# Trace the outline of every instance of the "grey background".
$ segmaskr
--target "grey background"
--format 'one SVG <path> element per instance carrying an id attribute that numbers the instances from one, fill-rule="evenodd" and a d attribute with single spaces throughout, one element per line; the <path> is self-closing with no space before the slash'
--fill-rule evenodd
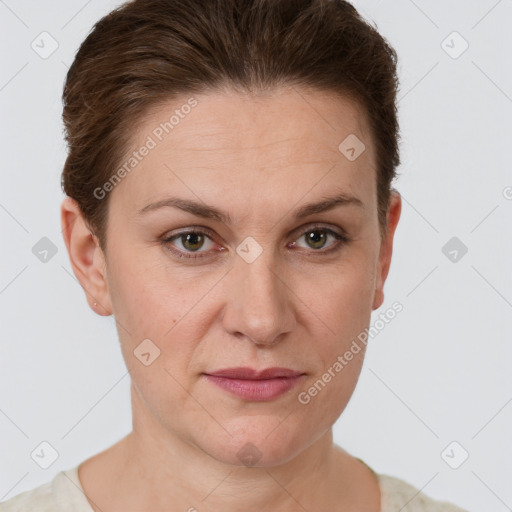
<path id="1" fill-rule="evenodd" d="M 435 498 L 450 500 L 469 510 L 512 511 L 512 404 L 511 349 L 512 305 L 512 175 L 509 162 L 512 130 L 512 1 L 362 0 L 353 3 L 367 19 L 371 19 L 399 53 L 401 85 L 399 108 L 402 135 L 400 177 L 395 185 L 403 196 L 403 214 L 398 229 L 384 305 L 374 313 L 372 322 L 396 300 L 403 304 L 404 310 L 371 340 L 361 378 L 351 401 L 335 426 L 335 441 L 378 471 L 404 479 Z M 99 317 L 89 309 L 83 292 L 71 269 L 60 229 L 59 208 L 63 196 L 59 183 L 65 152 L 61 121 L 61 92 L 65 74 L 77 48 L 95 22 L 119 2 L 92 0 L 52 1 L 0 0 L 0 68 L 1 154 L 0 223 L 2 246 L 0 253 L 0 502 L 50 480 L 58 471 L 69 468 L 114 443 L 131 430 L 128 375 L 121 356 L 113 317 Z M 58 451 L 58 458 L 45 470 L 30 457 L 44 440 Z M 44 237 L 50 238 L 57 252 L 44 263 L 35 256 L 32 248 Z M 468 251 L 454 262 L 444 246 L 454 236 Z M 452 466 L 466 450 L 470 457 L 457 469 L 451 468 L 441 454 L 453 440 L 460 444 L 447 449 Z M 30 45 L 39 45 L 39 52 L 52 50 L 52 43 L 45 31 L 59 44 L 55 52 L 43 59 Z"/>

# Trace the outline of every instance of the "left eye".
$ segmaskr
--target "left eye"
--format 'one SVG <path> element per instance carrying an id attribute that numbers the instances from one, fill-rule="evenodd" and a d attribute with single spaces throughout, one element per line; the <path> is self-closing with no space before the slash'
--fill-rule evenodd
<path id="1" fill-rule="evenodd" d="M 169 245 L 176 247 L 176 242 L 182 245 L 176 250 L 171 247 L 168 248 L 180 258 L 201 258 L 216 245 L 213 241 L 209 233 L 201 230 L 184 231 L 162 239 L 162 244 Z M 339 248 L 345 243 L 349 241 L 348 237 L 342 234 L 327 228 L 319 227 L 313 227 L 304 232 L 297 240 L 304 238 L 306 245 L 305 249 L 314 249 L 314 252 L 325 253 L 330 252 Z M 323 250 L 319 250 L 324 248 L 329 237 L 335 239 L 338 243 L 331 244 L 330 248 Z M 300 245 L 297 241 L 293 241 L 287 247 L 305 247 Z M 224 249 L 220 247 L 219 251 Z"/>
<path id="2" fill-rule="evenodd" d="M 322 249 L 325 245 L 327 238 L 331 237 L 338 241 L 347 242 L 348 240 L 345 236 L 332 230 L 325 228 L 312 228 L 302 234 L 299 240 L 304 237 L 309 248 L 317 249 Z M 296 242 L 292 242 L 292 246 L 296 246 Z M 334 245 L 341 245 L 335 243 Z M 327 252 L 326 250 L 321 252 Z"/>

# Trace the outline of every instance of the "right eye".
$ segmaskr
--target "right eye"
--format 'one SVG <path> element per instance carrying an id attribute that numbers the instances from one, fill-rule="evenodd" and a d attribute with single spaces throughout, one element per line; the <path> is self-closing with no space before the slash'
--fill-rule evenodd
<path id="1" fill-rule="evenodd" d="M 208 232 L 197 229 L 187 229 L 172 234 L 161 239 L 161 243 L 165 245 L 170 250 L 180 258 L 191 258 L 191 259 L 208 257 L 202 253 L 208 253 L 215 245 Z M 176 248 L 176 241 L 181 247 Z M 206 247 L 206 250 L 200 250 Z"/>

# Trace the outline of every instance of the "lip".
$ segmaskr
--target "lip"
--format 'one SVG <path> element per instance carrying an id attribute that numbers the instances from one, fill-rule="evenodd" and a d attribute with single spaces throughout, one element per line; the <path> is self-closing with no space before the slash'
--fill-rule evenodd
<path id="1" fill-rule="evenodd" d="M 203 374 L 207 380 L 224 390 L 234 395 L 249 401 L 266 401 L 274 399 L 282 395 L 294 387 L 306 374 L 288 368 L 274 367 L 261 370 L 257 370 L 246 367 L 238 367 L 220 370 Z"/>
<path id="2" fill-rule="evenodd" d="M 296 371 L 288 368 L 280 367 L 272 367 L 261 370 L 256 370 L 249 367 L 238 367 L 234 368 L 229 368 L 211 372 L 207 372 L 206 375 L 216 376 L 237 379 L 257 380 L 266 379 L 271 379 L 281 377 L 285 377 L 289 378 L 301 375 L 303 372 Z"/>

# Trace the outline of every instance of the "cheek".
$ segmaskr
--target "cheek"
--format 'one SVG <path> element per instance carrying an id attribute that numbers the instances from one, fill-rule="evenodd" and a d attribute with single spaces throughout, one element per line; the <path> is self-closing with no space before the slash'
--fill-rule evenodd
<path id="1" fill-rule="evenodd" d="M 184 397 L 182 388 L 173 380 L 173 376 L 187 389 L 191 371 L 190 365 L 194 358 L 194 353 L 206 333 L 208 316 L 204 308 L 207 301 L 204 297 L 206 291 L 211 288 L 215 281 L 215 276 L 202 279 L 194 279 L 167 267 L 160 262 L 155 263 L 139 262 L 135 265 L 120 262 L 112 272 L 112 286 L 111 296 L 123 357 L 128 368 L 133 368 L 132 376 L 142 391 L 152 394 L 160 393 L 164 394 L 163 403 L 180 402 Z M 140 359 L 154 359 L 146 368 Z M 149 352 L 150 356 L 140 356 Z"/>
<path id="2" fill-rule="evenodd" d="M 200 340 L 203 334 L 199 331 L 196 313 L 200 308 L 193 308 L 202 295 L 192 289 L 183 287 L 173 279 L 162 278 L 156 267 L 133 273 L 126 272 L 127 268 L 121 265 L 116 269 L 115 294 L 112 302 L 117 322 L 122 354 L 133 384 L 147 406 L 155 416 L 164 420 L 176 410 L 180 410 L 187 414 L 200 415 L 189 399 L 188 391 L 194 378 L 189 372 L 189 365 L 197 345 L 196 340 Z"/>
<path id="3" fill-rule="evenodd" d="M 178 323 L 180 319 L 198 303 L 204 293 L 204 282 L 199 286 L 198 280 L 184 278 L 181 272 L 166 266 L 161 260 L 143 261 L 125 261 L 119 260 L 110 273 L 109 287 L 114 313 L 117 319 L 130 330 L 136 331 L 140 335 L 147 336 L 151 333 L 154 336 L 162 337 Z"/>
<path id="4" fill-rule="evenodd" d="M 333 355 L 329 362 L 318 374 L 313 376 L 299 391 L 296 408 L 301 414 L 302 421 L 305 428 L 323 431 L 333 425 L 338 419 L 345 409 L 350 400 L 358 381 L 364 356 L 364 348 L 359 354 L 345 364 L 340 366 L 335 365 L 338 355 L 342 356 L 344 351 Z"/>
<path id="5" fill-rule="evenodd" d="M 325 407 L 328 414 L 335 418 L 340 414 L 348 402 L 356 385 L 363 364 L 366 347 L 364 337 L 357 337 L 365 333 L 370 322 L 375 281 L 375 262 L 370 253 L 361 251 L 341 260 L 340 265 L 323 275 L 317 276 L 316 281 L 319 292 L 313 295 L 311 291 L 312 287 L 304 286 L 301 291 L 301 297 L 308 297 L 307 292 L 309 287 L 309 300 L 305 301 L 315 314 L 312 318 L 317 330 L 311 334 L 315 343 L 315 352 L 319 363 L 315 373 L 301 389 L 306 392 L 305 401 L 311 400 L 305 407 Z"/>
<path id="6" fill-rule="evenodd" d="M 368 253 L 363 251 L 355 251 L 348 258 L 340 260 L 340 265 L 331 266 L 325 274 L 319 276 L 315 279 L 318 292 L 312 295 L 312 282 L 303 281 L 304 285 L 301 291 L 301 297 L 310 297 L 305 302 L 315 300 L 311 307 L 325 323 L 335 344 L 339 349 L 339 340 L 345 340 L 349 337 L 356 335 L 369 324 L 375 287 L 376 263 Z"/>

